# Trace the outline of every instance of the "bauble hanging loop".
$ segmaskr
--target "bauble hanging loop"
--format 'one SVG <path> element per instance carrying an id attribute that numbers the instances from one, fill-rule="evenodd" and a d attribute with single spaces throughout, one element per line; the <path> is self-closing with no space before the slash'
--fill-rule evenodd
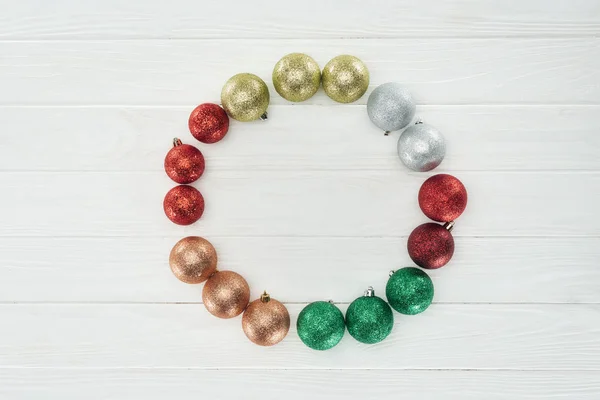
<path id="1" fill-rule="evenodd" d="M 225 84 L 221 93 L 221 100 L 223 107 L 229 116 L 239 121 L 245 122 L 267 118 L 266 113 L 269 103 L 270 97 L 268 88 L 264 81 L 256 75 L 248 73 L 240 73 L 230 78 Z"/>
<path id="2" fill-rule="evenodd" d="M 321 72 L 318 64 L 313 58 L 305 54 L 299 53 L 292 53 L 285 56 L 278 61 L 275 66 L 272 75 L 273 84 L 275 89 L 284 99 L 295 102 L 301 102 L 306 100 L 313 96 L 318 90 L 321 82 Z"/>
<path id="3" fill-rule="evenodd" d="M 405 166 L 415 171 L 424 172 L 432 170 L 441 164 L 445 156 L 446 147 L 444 138 L 440 132 L 432 126 L 419 122 L 407 128 L 401 135 L 398 141 L 397 148 L 398 156 Z"/>
<path id="4" fill-rule="evenodd" d="M 377 343 L 385 339 L 391 333 L 394 322 L 393 315 L 390 306 L 382 299 L 376 296 L 371 286 L 365 293 L 365 295 L 354 300 L 349 306 L 346 312 L 346 324 L 350 335 L 360 342 L 370 344 Z"/>
<path id="5" fill-rule="evenodd" d="M 378 86 L 370 95 L 367 104 L 367 112 L 372 122 L 378 127 L 388 133 L 394 131 L 400 130 L 408 125 L 414 117 L 416 106 L 411 94 L 405 87 L 398 83 L 390 82 Z"/>
<path id="6" fill-rule="evenodd" d="M 432 301 L 434 293 L 434 287 L 430 277 L 423 271 L 417 268 L 411 267 L 406 267 L 394 272 L 390 277 L 386 286 L 386 296 L 391 307 L 399 313 L 407 315 L 413 315 L 418 314 L 426 310 Z"/>
<path id="7" fill-rule="evenodd" d="M 349 55 L 340 55 L 330 60 L 325 66 L 323 70 L 322 77 L 323 87 L 326 94 L 332 99 L 337 102 L 344 103 L 350 103 L 359 99 L 367 91 L 369 84 L 369 72 L 365 64 L 359 58 Z"/>

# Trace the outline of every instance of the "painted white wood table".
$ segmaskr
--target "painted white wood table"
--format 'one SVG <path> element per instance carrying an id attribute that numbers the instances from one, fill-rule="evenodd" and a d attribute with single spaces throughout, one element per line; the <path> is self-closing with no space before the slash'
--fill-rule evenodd
<path id="1" fill-rule="evenodd" d="M 2 0 L 0 22 L 0 317 L 0 399 L 384 399 L 600 399 L 600 4 L 595 0 L 548 1 L 544 0 L 360 1 L 204 1 L 192 0 L 148 1 Z M 410 230 L 426 220 L 417 207 L 417 190 L 427 175 L 406 171 L 395 155 L 397 134 L 385 138 L 369 121 L 364 106 L 368 94 L 352 105 L 335 104 L 321 92 L 304 104 L 288 104 L 271 89 L 270 73 L 277 59 L 290 52 L 307 52 L 323 66 L 333 56 L 347 52 L 363 59 L 371 71 L 371 89 L 389 80 L 405 83 L 418 99 L 418 116 L 442 130 L 448 141 L 448 157 L 436 171 L 456 174 L 469 189 L 470 204 L 455 228 L 457 251 L 450 265 L 431 274 L 437 289 L 434 303 L 424 315 L 396 318 L 395 330 L 385 342 L 363 346 L 347 335 L 338 347 L 326 352 L 311 351 L 298 340 L 294 325 L 285 341 L 271 349 L 253 346 L 242 333 L 239 318 L 222 322 L 210 316 L 201 305 L 200 286 L 184 285 L 173 278 L 167 264 L 168 252 L 176 240 L 191 233 L 209 238 L 219 250 L 221 268 L 237 270 L 248 279 L 254 298 L 264 289 L 288 305 L 293 323 L 305 303 L 332 298 L 343 309 L 370 284 L 382 295 L 389 270 L 411 264 L 404 246 Z M 196 184 L 207 200 L 206 213 L 199 223 L 186 228 L 170 224 L 161 209 L 163 194 L 172 186 L 161 166 L 174 135 L 194 144 L 186 126 L 190 110 L 200 102 L 218 102 L 222 83 L 237 72 L 254 72 L 268 81 L 272 96 L 268 122 L 232 123 L 229 135 L 217 145 L 199 145 L 207 159 L 207 172 Z"/>

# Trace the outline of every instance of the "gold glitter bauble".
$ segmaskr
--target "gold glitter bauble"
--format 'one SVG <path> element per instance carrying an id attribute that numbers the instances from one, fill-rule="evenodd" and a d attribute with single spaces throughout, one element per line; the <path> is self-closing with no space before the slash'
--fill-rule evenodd
<path id="1" fill-rule="evenodd" d="M 203 287 L 202 296 L 202 300 L 206 308 L 211 314 L 220 318 L 232 318 L 241 314 L 248 304 L 250 296 L 250 289 L 245 279 L 240 275 L 231 271 L 218 271 L 209 278 Z"/>
<path id="2" fill-rule="evenodd" d="M 295 102 L 305 101 L 314 95 L 318 90 L 320 85 L 321 75 L 320 69 L 316 61 L 308 55 L 300 53 L 292 53 L 285 56 L 278 61 L 274 68 L 272 76 L 273 84 L 276 90 L 281 96 L 287 100 Z"/>
<path id="3" fill-rule="evenodd" d="M 359 59 L 353 56 L 347 55 L 340 55 L 330 60 L 323 69 L 322 76 L 323 87 L 326 94 L 335 101 L 342 103 L 350 103 L 356 101 L 365 93 L 368 88 L 369 82 L 369 71 L 363 62 Z"/>
<path id="4" fill-rule="evenodd" d="M 266 118 L 266 112 L 270 98 L 268 88 L 264 81 L 256 75 L 248 73 L 242 73 L 234 76 L 229 79 L 224 86 L 221 93 L 221 102 L 223 107 L 229 116 L 239 121 L 246 122 Z"/>
<path id="5" fill-rule="evenodd" d="M 266 292 L 260 298 L 250 303 L 243 314 L 242 325 L 245 335 L 254 343 L 263 346 L 271 346 L 276 344 L 283 340 L 289 331 L 290 323 L 290 316 L 285 306 L 277 300 L 271 299 Z"/>
<path id="6" fill-rule="evenodd" d="M 210 242 L 203 238 L 195 236 L 190 236 L 182 239 L 175 244 L 171 251 L 169 258 L 169 263 L 172 271 L 177 278 L 185 283 L 196 284 L 201 283 L 208 279 L 216 270 L 217 264 L 217 254 L 215 249 Z"/>

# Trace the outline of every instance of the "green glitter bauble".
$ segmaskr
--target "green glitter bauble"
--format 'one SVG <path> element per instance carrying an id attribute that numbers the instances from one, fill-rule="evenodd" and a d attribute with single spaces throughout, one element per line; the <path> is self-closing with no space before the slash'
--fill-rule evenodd
<path id="1" fill-rule="evenodd" d="M 342 312 L 334 305 L 328 302 L 322 301 L 317 301 L 306 306 L 300 313 L 297 320 L 297 331 L 300 338 L 304 344 L 313 349 L 318 350 L 326 350 L 331 348 L 338 344 L 344 335 L 345 329 L 345 324 Z"/>
<path id="2" fill-rule="evenodd" d="M 393 314 L 389 305 L 381 298 L 374 296 L 365 296 L 358 298 L 351 303 L 346 312 L 346 324 L 350 335 L 360 342 L 370 344 L 377 343 L 385 339 L 390 333 L 393 327 Z"/>
<path id="3" fill-rule="evenodd" d="M 397 270 L 390 278 L 386 286 L 386 296 L 391 307 L 398 312 L 403 314 L 410 315 L 418 314 L 426 310 L 432 301 L 434 293 L 434 287 L 431 278 L 423 271 L 417 268 L 411 267 L 407 267 Z"/>

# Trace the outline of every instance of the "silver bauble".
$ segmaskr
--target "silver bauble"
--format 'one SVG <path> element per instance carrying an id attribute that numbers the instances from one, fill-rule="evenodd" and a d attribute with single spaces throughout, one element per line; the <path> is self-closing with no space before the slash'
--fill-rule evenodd
<path id="1" fill-rule="evenodd" d="M 417 123 L 404 131 L 400 137 L 398 143 L 398 155 L 402 162 L 410 169 L 421 172 L 429 171 L 437 167 L 442 161 L 445 155 L 446 148 L 444 138 L 438 130 L 429 125 L 421 123 Z"/>
<path id="2" fill-rule="evenodd" d="M 370 95 L 367 104 L 367 112 L 372 122 L 377 126 L 387 132 L 395 131 L 403 128 L 410 123 L 415 113 L 416 105 L 409 91 L 401 85 L 397 83 L 390 82 L 378 86 Z"/>

